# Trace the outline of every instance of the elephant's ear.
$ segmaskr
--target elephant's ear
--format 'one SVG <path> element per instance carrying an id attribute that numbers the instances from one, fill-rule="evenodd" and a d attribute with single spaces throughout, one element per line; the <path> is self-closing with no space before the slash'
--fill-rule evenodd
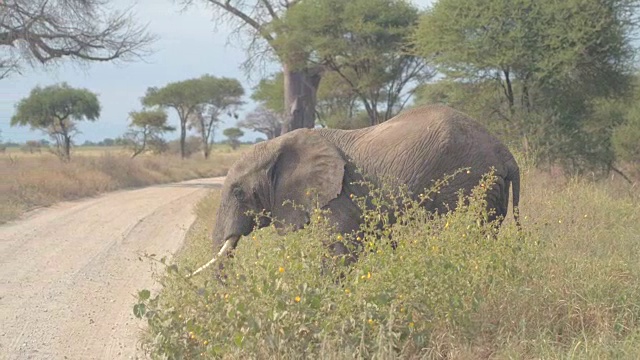
<path id="1" fill-rule="evenodd" d="M 268 171 L 274 195 L 272 206 L 272 214 L 275 218 L 295 227 L 299 228 L 305 225 L 309 220 L 307 211 L 293 207 L 291 203 L 283 204 L 289 200 L 297 206 L 302 206 L 307 210 L 315 206 L 322 207 L 327 205 L 329 201 L 337 197 L 341 193 L 346 161 L 336 147 L 315 131 L 308 129 L 302 129 L 283 135 L 281 139 L 276 160 Z"/>

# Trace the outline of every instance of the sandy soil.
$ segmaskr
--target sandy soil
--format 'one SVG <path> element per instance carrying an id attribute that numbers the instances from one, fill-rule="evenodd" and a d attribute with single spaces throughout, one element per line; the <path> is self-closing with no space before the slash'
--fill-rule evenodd
<path id="1" fill-rule="evenodd" d="M 144 288 L 154 288 L 149 261 L 138 261 L 139 253 L 170 255 L 181 246 L 185 233 L 195 218 L 193 207 L 210 189 L 221 185 L 223 178 L 211 178 L 112 193 L 100 197 L 65 203 L 32 212 L 20 221 L 0 226 L 0 359 L 133 359 L 143 355 L 138 348 L 138 334 L 143 322 L 134 318 L 132 311 L 137 291 Z"/>

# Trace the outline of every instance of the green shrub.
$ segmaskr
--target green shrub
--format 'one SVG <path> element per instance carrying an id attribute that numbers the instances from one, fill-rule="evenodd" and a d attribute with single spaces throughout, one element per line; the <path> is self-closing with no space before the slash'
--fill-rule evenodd
<path id="1" fill-rule="evenodd" d="M 187 280 L 184 275 L 211 256 L 195 252 L 190 241 L 206 244 L 209 231 L 201 222 L 196 223 L 187 244 L 193 253 L 184 254 L 177 259 L 181 266 L 171 265 L 160 279 L 163 290 L 152 298 L 148 290 L 141 291 L 134 309 L 136 316 L 146 319 L 149 325 L 144 344 L 155 358 L 195 358 L 202 357 L 247 358 L 288 357 L 301 358 L 342 358 L 437 357 L 439 340 L 445 333 L 467 339 L 483 329 L 473 323 L 485 300 L 492 299 L 504 289 L 521 286 L 531 279 L 530 267 L 536 261 L 542 245 L 518 234 L 512 222 L 505 224 L 499 234 L 486 218 L 484 191 L 492 181 L 488 175 L 467 199 L 459 198 L 459 208 L 454 212 L 440 216 L 429 214 L 401 192 L 387 189 L 372 192 L 369 199 L 375 208 L 364 213 L 364 249 L 356 263 L 348 267 L 332 256 L 324 244 L 334 241 L 350 242 L 333 233 L 322 211 L 316 210 L 309 227 L 280 237 L 271 227 L 258 230 L 240 242 L 233 258 L 225 261 L 224 282 L 217 279 L 213 272 Z M 199 213 L 212 212 L 215 206 L 209 198 L 206 204 L 200 204 Z M 394 213 L 398 220 L 394 226 L 376 226 L 387 223 L 389 213 Z M 430 194 L 420 194 L 421 202 Z"/>

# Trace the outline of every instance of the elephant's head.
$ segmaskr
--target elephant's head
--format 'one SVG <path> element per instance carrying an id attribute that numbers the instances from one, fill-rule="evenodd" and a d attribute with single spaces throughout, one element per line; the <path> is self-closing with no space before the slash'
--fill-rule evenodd
<path id="1" fill-rule="evenodd" d="M 220 249 L 218 257 L 228 250 L 236 247 L 240 237 L 249 234 L 254 228 L 268 225 L 268 221 L 254 222 L 255 214 L 264 211 L 270 213 L 277 227 L 291 226 L 301 229 L 309 220 L 309 214 L 305 210 L 315 206 L 322 207 L 341 193 L 346 162 L 337 148 L 315 131 L 308 129 L 299 129 L 272 140 L 257 144 L 232 166 L 228 173 L 222 189 L 221 200 L 217 213 L 215 227 L 212 238 L 216 249 Z M 215 257 L 209 263 L 197 270 L 194 274 L 209 266 L 215 261 Z"/>

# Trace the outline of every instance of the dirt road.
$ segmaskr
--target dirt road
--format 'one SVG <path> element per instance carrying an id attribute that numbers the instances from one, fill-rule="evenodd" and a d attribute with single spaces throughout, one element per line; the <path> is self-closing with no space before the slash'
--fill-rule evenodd
<path id="1" fill-rule="evenodd" d="M 19 222 L 0 226 L 0 359 L 132 359 L 141 353 L 137 351 L 138 331 L 143 323 L 132 316 L 132 308 L 137 290 L 153 287 L 149 262 L 138 261 L 138 253 L 172 254 L 181 246 L 185 233 L 195 218 L 193 205 L 206 194 L 208 189 L 219 186 L 224 178 L 211 178 L 112 193 L 96 198 L 59 204 L 50 208 L 35 211 Z"/>

